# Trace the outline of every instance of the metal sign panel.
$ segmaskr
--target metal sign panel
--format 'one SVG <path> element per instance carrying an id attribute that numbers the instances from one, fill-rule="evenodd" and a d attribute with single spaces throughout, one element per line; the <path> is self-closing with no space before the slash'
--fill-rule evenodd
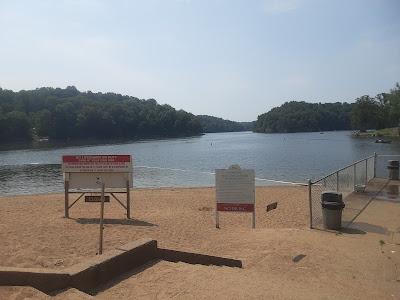
<path id="1" fill-rule="evenodd" d="M 255 170 L 249 170 L 241 169 L 237 166 L 233 166 L 228 169 L 216 169 L 216 188 L 217 210 L 218 211 L 254 212 L 255 194 Z"/>
<path id="2" fill-rule="evenodd" d="M 95 172 L 97 173 L 102 172 L 111 173 L 115 172 L 117 173 L 132 172 L 132 161 L 130 155 L 67 155 L 62 157 L 62 171 L 65 173 L 91 173 Z"/>

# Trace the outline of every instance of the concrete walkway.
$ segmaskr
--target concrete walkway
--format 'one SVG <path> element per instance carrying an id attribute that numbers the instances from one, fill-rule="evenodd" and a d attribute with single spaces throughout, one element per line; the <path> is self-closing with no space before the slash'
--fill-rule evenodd
<path id="1" fill-rule="evenodd" d="M 379 239 L 382 255 L 386 257 L 385 262 L 383 267 L 384 271 L 385 280 L 390 281 L 396 281 L 400 282 L 400 200 L 399 191 L 400 181 L 396 181 L 376 178 L 368 184 L 366 191 L 362 193 L 353 193 L 346 198 L 346 204 L 347 208 L 344 215 L 348 223 L 344 231 L 352 232 L 367 233 L 374 236 Z"/>
<path id="2" fill-rule="evenodd" d="M 399 192 L 400 181 L 390 181 L 386 179 L 380 179 L 378 178 L 371 181 L 364 192 L 359 193 L 355 192 L 345 198 L 346 206 L 343 212 L 344 227 L 355 229 L 371 233 L 375 233 L 390 238 L 390 242 L 400 243 L 399 235 L 400 229 L 400 197 Z M 392 192 L 397 191 L 397 193 Z"/>

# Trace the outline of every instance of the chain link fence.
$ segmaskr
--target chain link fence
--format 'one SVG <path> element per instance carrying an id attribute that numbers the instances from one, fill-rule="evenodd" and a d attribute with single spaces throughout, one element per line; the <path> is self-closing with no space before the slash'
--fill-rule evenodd
<path id="1" fill-rule="evenodd" d="M 322 228 L 322 219 L 321 196 L 322 193 L 328 191 L 333 191 L 341 193 L 346 204 L 348 196 L 357 190 L 364 190 L 366 187 L 369 181 L 376 177 L 376 164 L 378 155 L 374 154 L 373 156 L 368 157 L 336 171 L 314 182 L 310 181 L 309 182 L 310 228 Z M 343 214 L 343 220 L 344 225 L 351 222 L 355 215 L 358 213 L 359 209 L 355 208 L 350 205 L 347 205 Z"/>

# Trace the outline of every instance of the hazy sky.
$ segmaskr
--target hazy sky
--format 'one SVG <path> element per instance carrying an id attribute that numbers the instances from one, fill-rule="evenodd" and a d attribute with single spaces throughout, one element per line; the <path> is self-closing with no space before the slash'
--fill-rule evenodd
<path id="1" fill-rule="evenodd" d="M 196 114 L 208 114 L 241 121 L 255 120 L 259 114 L 290 100 L 301 100 L 315 102 L 353 101 L 356 97 L 366 94 L 373 95 L 391 89 L 400 78 L 400 0 L 376 0 L 314 0 L 146 0 L 140 1 L 62 0 L 34 1 L 0 0 L 0 87 L 13 90 L 30 89 L 43 86 L 62 87 L 74 85 L 80 90 L 115 92 L 143 98 L 154 98 L 160 103 L 166 103 Z"/>

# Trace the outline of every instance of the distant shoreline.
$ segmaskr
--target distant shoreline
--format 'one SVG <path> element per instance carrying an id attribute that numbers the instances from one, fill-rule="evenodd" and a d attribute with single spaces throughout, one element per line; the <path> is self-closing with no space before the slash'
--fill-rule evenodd
<path id="1" fill-rule="evenodd" d="M 44 140 L 38 139 L 30 141 L 19 141 L 0 144 L 0 151 L 15 150 L 29 149 L 36 148 L 47 148 L 71 146 L 93 146 L 115 144 L 128 144 L 134 142 L 140 142 L 158 140 L 169 140 L 182 138 L 186 138 L 199 137 L 205 135 L 205 133 L 200 133 L 193 135 L 185 135 L 163 136 L 152 136 L 146 137 L 128 138 L 106 139 L 77 139 L 63 140 L 59 139 L 55 140 L 48 139 Z"/>
<path id="2" fill-rule="evenodd" d="M 400 138 L 400 127 L 395 127 L 391 128 L 387 128 L 376 130 L 369 130 L 365 132 L 358 131 L 351 134 L 355 137 L 366 138 L 378 137 L 391 138 Z"/>

